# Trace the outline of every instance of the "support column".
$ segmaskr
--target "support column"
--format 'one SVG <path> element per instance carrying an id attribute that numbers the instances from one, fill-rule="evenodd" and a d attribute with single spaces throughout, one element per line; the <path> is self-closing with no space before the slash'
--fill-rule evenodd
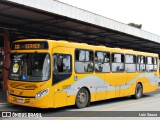
<path id="1" fill-rule="evenodd" d="M 4 62 L 3 77 L 3 91 L 6 92 L 8 88 L 7 86 L 8 80 L 8 70 L 7 70 L 4 68 L 9 68 L 10 60 L 9 54 L 8 53 L 10 50 L 10 45 L 9 34 L 9 30 L 8 29 L 4 29 Z"/>

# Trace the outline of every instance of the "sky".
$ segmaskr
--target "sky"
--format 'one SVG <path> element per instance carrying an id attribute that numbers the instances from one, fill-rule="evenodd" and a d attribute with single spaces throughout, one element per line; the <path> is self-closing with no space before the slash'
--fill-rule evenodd
<path id="1" fill-rule="evenodd" d="M 133 23 L 138 24 L 142 24 L 142 28 L 140 29 L 159 35 L 160 37 L 160 0 L 58 0 L 60 1 L 79 8 L 84 9 L 89 11 L 103 16 L 117 21 L 123 23 L 127 24 L 132 22 Z"/>

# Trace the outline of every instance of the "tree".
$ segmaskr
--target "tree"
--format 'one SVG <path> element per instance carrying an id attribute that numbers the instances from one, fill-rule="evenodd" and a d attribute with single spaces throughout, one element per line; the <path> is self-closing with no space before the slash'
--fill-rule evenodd
<path id="1" fill-rule="evenodd" d="M 142 24 L 129 23 L 128 25 L 132 26 L 133 27 L 141 29 L 142 28 Z"/>

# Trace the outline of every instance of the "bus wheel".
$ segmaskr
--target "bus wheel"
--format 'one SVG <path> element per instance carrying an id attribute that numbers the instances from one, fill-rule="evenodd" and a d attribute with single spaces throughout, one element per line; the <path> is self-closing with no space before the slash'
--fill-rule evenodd
<path id="1" fill-rule="evenodd" d="M 89 97 L 89 93 L 86 88 L 81 88 L 78 92 L 76 97 L 76 101 L 75 104 L 78 108 L 82 108 L 87 106 L 89 103 L 90 102 Z"/>
<path id="2" fill-rule="evenodd" d="M 141 98 L 143 93 L 143 89 L 141 84 L 139 82 L 136 86 L 134 98 L 137 99 Z"/>

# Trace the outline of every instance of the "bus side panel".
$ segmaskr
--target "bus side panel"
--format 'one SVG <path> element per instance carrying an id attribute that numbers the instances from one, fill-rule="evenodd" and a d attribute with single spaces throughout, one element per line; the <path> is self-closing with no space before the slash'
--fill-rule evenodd
<path id="1" fill-rule="evenodd" d="M 125 87 L 126 88 L 120 87 L 120 97 L 132 95 L 133 91 L 133 85 L 129 84 L 126 84 Z"/>
<path id="2" fill-rule="evenodd" d="M 76 96 L 77 95 L 70 95 L 68 96 L 67 97 L 67 105 L 74 105 L 75 104 Z"/>
<path id="3" fill-rule="evenodd" d="M 114 82 L 116 82 L 113 78 L 112 80 L 111 74 L 113 73 L 105 73 L 105 82 L 108 83 L 106 94 L 105 100 L 106 99 L 115 98 L 116 96 L 116 88 L 114 84 Z M 111 89 L 111 87 L 112 87 L 112 88 Z"/>
<path id="4" fill-rule="evenodd" d="M 107 93 L 106 98 L 106 99 L 115 98 L 115 88 L 114 90 L 108 91 L 107 91 L 106 95 Z"/>
<path id="5" fill-rule="evenodd" d="M 96 88 L 96 101 L 100 100 L 104 100 L 106 96 L 106 89 L 107 91 L 105 84 L 104 77 L 104 73 L 97 73 L 97 75 L 95 76 L 97 76 L 103 80 L 104 84 L 98 85 Z"/>
<path id="6" fill-rule="evenodd" d="M 105 87 L 100 87 L 102 88 L 97 88 L 96 97 L 96 101 L 100 100 L 104 100 L 106 97 L 106 90 L 105 89 L 107 88 Z M 97 92 L 99 91 L 103 91 L 105 92 Z"/>
<path id="7" fill-rule="evenodd" d="M 135 91 L 135 89 L 134 85 L 135 87 L 134 83 L 130 82 L 135 79 L 138 75 L 137 73 L 125 73 L 126 75 L 125 84 L 124 82 L 123 86 L 120 87 L 120 97 L 126 96 L 133 95 Z"/>
<path id="8" fill-rule="evenodd" d="M 139 82 L 140 83 L 142 84 L 143 92 L 144 93 L 152 92 L 156 90 L 158 88 L 158 84 L 155 82 L 157 81 L 153 82 L 151 82 L 155 80 L 150 79 L 149 81 L 149 78 L 148 78 L 144 76 L 145 77 L 142 77 L 135 81 L 133 85 L 134 91 L 135 93 L 136 86 Z M 152 74 L 151 72 L 150 74 Z M 154 78 L 153 77 L 153 79 L 154 79 Z M 156 78 L 155 77 L 155 79 L 156 79 Z"/>
<path id="9" fill-rule="evenodd" d="M 156 90 L 157 88 L 158 90 L 158 84 L 154 85 L 152 85 L 152 84 L 147 78 L 146 81 L 143 85 L 143 93 L 152 92 Z"/>
<path id="10" fill-rule="evenodd" d="M 66 99 L 67 93 L 65 92 L 56 92 L 55 95 L 55 107 L 54 105 L 55 108 L 65 106 L 67 105 L 67 100 Z"/>

